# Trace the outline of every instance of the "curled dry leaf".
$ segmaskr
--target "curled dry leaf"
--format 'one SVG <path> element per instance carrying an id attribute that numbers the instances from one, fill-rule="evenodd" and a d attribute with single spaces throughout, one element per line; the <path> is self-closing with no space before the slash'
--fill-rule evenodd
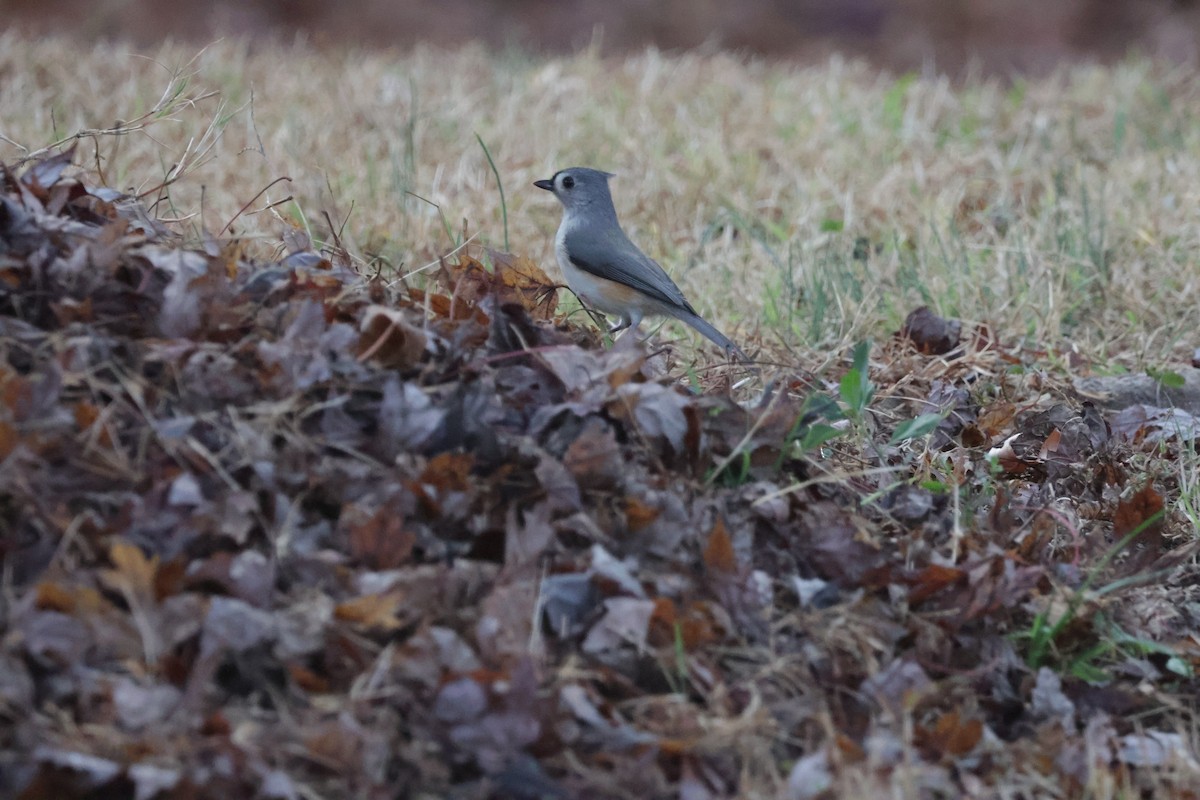
<path id="1" fill-rule="evenodd" d="M 363 313 L 360 325 L 359 351 L 357 356 L 360 361 L 373 360 L 385 368 L 404 370 L 412 368 L 420 362 L 426 347 L 426 337 L 423 331 L 408 320 L 406 312 L 377 305 L 371 305 Z"/>
<path id="2" fill-rule="evenodd" d="M 926 306 L 922 306 L 909 313 L 900 331 L 900 336 L 910 341 L 920 353 L 927 355 L 944 355 L 952 351 L 960 341 L 962 325 L 960 321 L 943 319 Z"/>
<path id="3" fill-rule="evenodd" d="M 557 294 L 555 285 L 541 268 L 528 257 L 488 250 L 488 255 L 492 263 L 500 288 L 497 293 L 505 302 L 517 302 L 536 319 L 551 320 L 557 308 Z"/>

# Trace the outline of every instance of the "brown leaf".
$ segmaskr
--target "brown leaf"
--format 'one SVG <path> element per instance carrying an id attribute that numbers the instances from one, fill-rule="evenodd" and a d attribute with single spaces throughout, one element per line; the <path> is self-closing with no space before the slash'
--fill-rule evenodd
<path id="1" fill-rule="evenodd" d="M 969 424 L 964 427 L 960 433 L 960 439 L 963 445 L 968 448 L 977 448 L 988 444 L 989 440 L 984 434 L 980 427 L 975 424 Z"/>
<path id="2" fill-rule="evenodd" d="M 29 379 L 9 369 L 6 365 L 0 364 L 0 403 L 12 413 L 12 417 L 17 421 L 22 421 L 29 418 L 30 414 L 35 411 L 35 393 L 33 385 Z"/>
<path id="3" fill-rule="evenodd" d="M 994 440 L 1003 433 L 1009 431 L 1016 413 L 1016 405 L 1006 401 L 996 401 L 980 410 L 976 425 L 989 440 Z"/>
<path id="4" fill-rule="evenodd" d="M 1056 428 L 1050 432 L 1050 433 L 1043 442 L 1038 456 L 1040 460 L 1045 460 L 1058 451 L 1061 445 L 1062 437 L 1062 433 L 1060 429 Z"/>
<path id="5" fill-rule="evenodd" d="M 535 319 L 550 320 L 557 308 L 558 300 L 555 285 L 544 271 L 529 258 L 524 256 L 518 256 L 493 250 L 487 250 L 489 257 L 492 262 L 501 288 L 500 292 L 503 302 L 516 302 L 523 306 Z"/>
<path id="6" fill-rule="evenodd" d="M 160 564 L 155 576 L 154 591 L 155 600 L 161 601 L 167 598 L 178 594 L 182 589 L 188 566 L 188 562 L 183 557 L 178 557 L 167 562 Z"/>
<path id="7" fill-rule="evenodd" d="M 690 652 L 721 639 L 723 626 L 714 614 L 711 604 L 701 601 L 694 601 L 681 610 L 672 599 L 660 597 L 654 601 L 653 612 L 649 618 L 647 641 L 656 647 L 673 647 L 678 642 Z"/>
<path id="8" fill-rule="evenodd" d="M 953 567 L 936 564 L 930 564 L 923 569 L 913 578 L 909 582 L 911 587 L 908 596 L 910 606 L 916 607 L 933 595 L 952 585 L 967 579 L 967 573 L 963 570 Z"/>
<path id="9" fill-rule="evenodd" d="M 650 620 L 651 624 L 670 631 L 678 622 L 679 618 L 678 608 L 673 599 L 666 597 L 658 597 L 654 602 Z"/>
<path id="10" fill-rule="evenodd" d="M 457 453 L 447 452 L 436 455 L 430 459 L 421 475 L 421 482 L 432 486 L 440 492 L 466 492 L 471 486 L 471 472 L 475 464 L 475 456 L 468 452 Z"/>
<path id="11" fill-rule="evenodd" d="M 834 739 L 833 744 L 836 748 L 840 757 L 850 764 L 859 763 L 866 760 L 867 754 L 860 744 L 853 739 L 842 732 L 838 731 Z"/>
<path id="12" fill-rule="evenodd" d="M 372 512 L 355 505 L 346 506 L 339 520 L 339 528 L 348 532 L 350 554 L 358 561 L 374 569 L 394 569 L 408 562 L 416 542 L 415 534 L 405 528 L 405 520 L 395 504 L 386 504 Z"/>
<path id="13" fill-rule="evenodd" d="M 460 253 L 454 261 L 442 261 L 442 281 L 451 292 L 454 306 L 461 305 L 476 307 L 480 300 L 492 293 L 493 282 L 491 277 L 483 263 L 466 253 Z"/>
<path id="14" fill-rule="evenodd" d="M 1119 501 L 1113 517 L 1114 533 L 1120 540 L 1136 532 L 1136 539 L 1143 547 L 1141 554 L 1127 566 L 1131 569 L 1137 569 L 1161 554 L 1164 523 L 1164 504 L 1162 496 L 1149 483 L 1127 500 Z"/>
<path id="15" fill-rule="evenodd" d="M 642 530 L 657 520 L 661 513 L 661 509 L 648 505 L 636 497 L 631 496 L 626 498 L 625 505 L 625 513 L 628 527 L 631 532 L 636 533 Z"/>
<path id="16" fill-rule="evenodd" d="M 339 603 L 334 610 L 334 616 L 338 619 L 360 625 L 367 628 L 389 631 L 395 630 L 406 624 L 400 615 L 404 608 L 404 593 L 400 591 L 391 591 L 383 593 L 370 594 Z"/>
<path id="17" fill-rule="evenodd" d="M 619 486 L 625 469 L 620 448 L 610 425 L 598 417 L 587 417 L 582 429 L 563 454 L 562 463 L 573 476 L 581 489 L 609 489 Z"/>
<path id="18" fill-rule="evenodd" d="M 42 610 L 50 610 L 70 614 L 75 610 L 75 596 L 69 588 L 51 581 L 42 581 L 36 586 L 35 607 Z"/>
<path id="19" fill-rule="evenodd" d="M 409 290 L 409 294 L 416 306 L 426 308 L 439 318 L 455 321 L 473 320 L 482 326 L 486 326 L 489 318 L 482 310 L 458 297 L 453 298 L 442 294 L 430 294 L 415 288 Z M 486 327 L 480 329 L 479 335 L 485 339 L 487 335 Z"/>
<path id="20" fill-rule="evenodd" d="M 1119 502 L 1114 514 L 1114 533 L 1119 537 L 1123 537 L 1140 528 L 1157 516 L 1161 518 L 1147 526 L 1142 532 L 1146 533 L 1151 527 L 1162 526 L 1161 516 L 1164 506 L 1162 496 L 1148 483 L 1130 498 Z"/>
<path id="21" fill-rule="evenodd" d="M 441 260 L 440 281 L 451 291 L 450 302 L 443 315 L 455 318 L 466 318 L 465 313 L 473 313 L 486 322 L 485 308 L 498 310 L 505 306 L 521 309 L 534 319 L 550 320 L 557 305 L 557 295 L 553 290 L 554 286 L 544 272 L 529 259 L 489 250 L 488 255 L 495 269 L 489 271 L 483 263 L 469 254 L 461 253 L 453 261 Z M 442 311 L 435 302 L 435 311 L 442 315 Z M 489 304 L 483 304 L 485 298 L 491 299 Z M 466 312 L 458 311 L 461 306 Z"/>
<path id="22" fill-rule="evenodd" d="M 361 736 L 341 721 L 337 720 L 320 723 L 303 731 L 303 742 L 309 758 L 336 772 L 348 771 L 353 772 L 361 768 L 363 756 L 363 742 Z"/>
<path id="23" fill-rule="evenodd" d="M 917 726 L 915 733 L 917 745 L 935 759 L 947 757 L 960 758 L 974 750 L 981 740 L 983 732 L 983 722 L 976 718 L 961 720 L 958 711 L 950 711 L 938 717 L 932 728 Z"/>
<path id="24" fill-rule="evenodd" d="M 99 407 L 87 401 L 81 401 L 74 404 L 73 411 L 77 427 L 81 431 L 85 431 L 91 427 L 99 417 L 101 412 Z"/>
<path id="25" fill-rule="evenodd" d="M 0 462 L 7 458 L 13 451 L 19 442 L 21 437 L 14 426 L 6 420 L 0 420 Z"/>
<path id="26" fill-rule="evenodd" d="M 64 298 L 52 304 L 51 306 L 59 325 L 64 327 L 73 323 L 90 323 L 95 321 L 95 316 L 92 301 L 90 297 L 81 301 L 70 298 Z"/>
<path id="27" fill-rule="evenodd" d="M 845 586 L 857 586 L 881 562 L 881 555 L 876 547 L 860 539 L 855 519 L 844 510 L 829 502 L 813 503 L 799 514 L 802 535 L 797 538 L 794 544 L 815 567 L 820 577 L 834 580 Z"/>
<path id="28" fill-rule="evenodd" d="M 1039 555 L 1051 542 L 1057 531 L 1057 524 L 1054 516 L 1048 513 L 1039 513 L 1034 518 L 1028 531 L 1023 534 L 1016 544 L 1015 552 L 1024 559 L 1031 561 L 1036 561 Z M 1000 503 L 1001 497 L 998 492 L 997 497 Z"/>
<path id="29" fill-rule="evenodd" d="M 293 662 L 286 664 L 289 676 L 294 684 L 304 691 L 317 694 L 323 694 L 331 691 L 331 683 L 327 678 L 315 672 L 300 664 Z"/>
<path id="30" fill-rule="evenodd" d="M 68 614 L 95 614 L 111 609 L 112 605 L 101 592 L 90 586 L 69 586 L 47 580 L 39 583 L 36 588 L 35 605 L 38 609 L 57 611 Z"/>
<path id="31" fill-rule="evenodd" d="M 74 405 L 74 413 L 76 424 L 80 431 L 89 431 L 101 416 L 103 409 L 86 401 L 80 401 Z M 113 442 L 109 426 L 105 425 L 93 436 L 93 441 L 102 447 L 109 448 L 113 446 Z"/>
<path id="32" fill-rule="evenodd" d="M 900 332 L 900 337 L 910 340 L 919 352 L 926 355 L 940 355 L 948 353 L 956 347 L 960 339 L 962 325 L 960 321 L 943 319 L 926 306 L 921 306 L 908 314 Z"/>
<path id="33" fill-rule="evenodd" d="M 718 515 L 712 530 L 709 535 L 703 553 L 703 562 L 708 569 L 712 571 L 729 575 L 734 574 L 738 571 L 738 565 L 732 542 L 722 516 Z"/>
<path id="34" fill-rule="evenodd" d="M 404 370 L 419 364 L 426 348 L 426 338 L 423 331 L 408 321 L 405 312 L 379 305 L 373 305 L 364 310 L 360 326 L 359 350 L 357 357 L 360 362 L 372 360 L 384 368 Z"/>
<path id="35" fill-rule="evenodd" d="M 232 725 L 222 709 L 218 709 L 203 720 L 198 731 L 201 735 L 213 737 L 228 737 L 232 732 Z"/>
<path id="36" fill-rule="evenodd" d="M 642 372 L 647 358 L 644 349 L 634 341 L 635 337 L 618 337 L 616 344 L 608 350 L 581 350 L 577 348 L 552 348 L 539 354 L 540 359 L 560 381 L 568 394 L 583 394 L 599 384 L 616 388 Z"/>
<path id="37" fill-rule="evenodd" d="M 109 558 L 116 569 L 102 571 L 101 576 L 107 584 L 121 591 L 130 591 L 143 598 L 150 599 L 154 597 L 155 578 L 159 561 L 158 557 L 147 558 L 139 547 L 121 539 L 115 539 L 110 547 Z"/>

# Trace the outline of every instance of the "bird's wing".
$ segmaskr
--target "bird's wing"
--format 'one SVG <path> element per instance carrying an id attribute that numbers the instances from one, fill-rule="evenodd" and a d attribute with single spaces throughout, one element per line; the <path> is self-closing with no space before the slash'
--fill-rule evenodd
<path id="1" fill-rule="evenodd" d="M 696 313 L 680 290 L 658 263 L 640 251 L 618 227 L 604 234 L 594 234 L 578 229 L 566 232 L 564 244 L 569 260 L 577 267 L 599 277 L 629 286 L 669 306 L 681 308 L 692 314 Z"/>

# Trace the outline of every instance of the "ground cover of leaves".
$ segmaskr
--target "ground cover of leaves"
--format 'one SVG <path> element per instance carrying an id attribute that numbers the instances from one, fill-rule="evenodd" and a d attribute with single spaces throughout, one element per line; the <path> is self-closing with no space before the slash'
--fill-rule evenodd
<path id="1" fill-rule="evenodd" d="M 302 234 L 288 232 L 280 261 L 250 259 L 236 238 L 185 242 L 137 203 L 76 173 L 69 152 L 0 171 L 0 557 L 4 558 L 0 655 L 0 794 L 24 798 L 365 798 L 1080 797 L 1196 795 L 1197 584 L 1192 526 L 1178 504 L 1197 429 L 1194 417 L 1148 406 L 1103 413 L 1040 369 L 1045 356 L 917 309 L 894 339 L 846 355 L 836 375 L 810 376 L 800 364 L 757 371 L 722 365 L 693 375 L 628 335 L 611 347 L 559 315 L 545 275 L 528 259 L 492 252 L 443 262 L 438 288 L 420 289 L 357 273 L 340 251 L 315 252 Z"/>

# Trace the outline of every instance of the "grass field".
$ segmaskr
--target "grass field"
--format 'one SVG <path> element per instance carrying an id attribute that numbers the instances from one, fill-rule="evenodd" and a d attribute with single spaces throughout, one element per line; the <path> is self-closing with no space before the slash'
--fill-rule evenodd
<path id="1" fill-rule="evenodd" d="M 203 280 L 122 224 L 69 229 L 83 244 L 66 256 L 65 217 L 13 178 L 3 210 L 28 206 L 24 261 L 0 250 L 0 321 L 18 334 L 0 342 L 0 551 L 49 568 L 2 574 L 4 619 L 24 632 L 1 641 L 0 699 L 29 697 L 26 722 L 0 706 L 0 767 L 38 762 L 31 799 L 69 768 L 109 782 L 138 757 L 211 778 L 209 746 L 239 765 L 228 786 L 295 780 L 300 797 L 403 796 L 401 776 L 428 797 L 484 798 L 518 785 L 530 796 L 664 797 L 1171 797 L 1200 781 L 1195 751 L 1200 460 L 1178 417 L 1126 422 L 1124 429 L 1070 392 L 1073 375 L 1174 370 L 1200 345 L 1200 79 L 1135 58 L 1112 67 L 1074 66 L 1035 81 L 886 74 L 858 61 L 802 66 L 714 52 L 554 59 L 487 50 L 315 51 L 304 43 L 226 42 L 149 51 L 1 34 L 0 162 L 23 163 L 74 141 L 87 179 L 137 194 L 193 248 Z M 670 272 L 699 310 L 766 365 L 739 386 L 740 406 L 691 366 L 713 359 L 690 329 L 667 323 L 655 335 L 684 341 L 665 386 L 632 348 L 583 353 L 555 319 L 534 324 L 497 302 L 471 310 L 412 293 L 446 254 L 500 249 L 531 258 L 551 274 L 559 204 L 530 184 L 570 164 L 608 169 L 625 230 Z M 389 280 L 364 292 L 359 276 L 298 270 L 256 296 L 243 254 L 277 260 L 292 225 Z M 943 359 L 891 337 L 919 305 L 964 322 L 966 346 Z M 92 654 L 108 643 L 76 620 L 90 614 L 123 634 L 86 695 L 56 636 L 37 637 L 37 624 L 78 635 Z M 197 619 L 226 628 L 260 622 L 237 660 L 214 644 Z M 272 648 L 278 620 L 326 614 L 284 657 Z M 166 740 L 139 714 L 138 692 L 154 684 Z M 540 622 L 550 585 L 562 594 L 561 630 Z M 277 579 L 239 581 L 233 557 Z M 382 347 L 394 330 L 409 338 L 397 354 Z M 56 411 L 29 408 L 29 399 L 53 395 Z M 132 700 L 111 714 L 118 681 Z M 126 249 L 93 246 L 100 230 Z M 98 298 L 68 296 L 92 280 Z M 190 629 L 159 610 L 185 609 Z M 675 379 L 712 392 L 676 392 Z"/>
<path id="2" fill-rule="evenodd" d="M 222 41 L 202 51 L 176 45 L 142 53 L 117 45 L 80 46 L 65 40 L 25 41 L 7 33 L 0 48 L 0 158 L 9 161 L 82 130 L 102 130 L 156 111 L 129 135 L 89 137 L 80 142 L 80 160 L 100 168 L 111 186 L 151 192 L 182 161 L 186 174 L 158 197 L 195 230 L 215 232 L 248 203 L 235 228 L 271 244 L 287 221 L 304 223 L 320 241 L 330 238 L 330 220 L 353 255 L 407 273 L 460 243 L 463 238 L 529 255 L 555 273 L 551 248 L 558 206 L 530 183 L 568 165 L 593 165 L 619 174 L 612 188 L 630 236 L 664 264 L 701 311 L 771 355 L 819 351 L 850 339 L 887 334 L 920 303 L 1049 348 L 1075 346 L 1105 367 L 1153 365 L 1191 350 L 1200 315 L 1196 302 L 1200 147 L 1200 85 L 1191 74 L 1133 60 L 1112 68 L 1076 66 L 1044 79 L 1001 81 L 882 74 L 864 64 L 840 61 L 809 67 L 717 55 L 647 53 L 618 61 L 589 56 L 542 61 L 516 53 L 489 55 L 481 49 L 319 53 L 305 47 Z M 503 184 L 503 200 L 477 135 L 487 144 Z"/>

